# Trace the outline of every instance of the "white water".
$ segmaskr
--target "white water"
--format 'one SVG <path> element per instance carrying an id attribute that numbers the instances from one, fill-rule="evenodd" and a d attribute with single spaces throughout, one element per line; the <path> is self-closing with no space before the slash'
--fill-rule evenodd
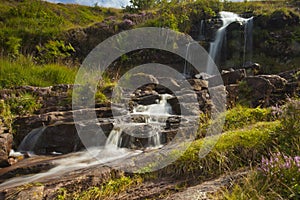
<path id="1" fill-rule="evenodd" d="M 133 108 L 131 115 L 141 115 L 145 117 L 145 123 L 140 123 L 122 124 L 122 122 L 116 126 L 119 126 L 111 132 L 106 142 L 105 148 L 109 147 L 112 148 L 119 148 L 122 144 L 122 131 L 125 131 L 125 134 L 129 134 L 134 137 L 141 138 L 147 138 L 149 146 L 148 149 L 159 148 L 162 146 L 160 137 L 161 137 L 160 131 L 162 124 L 166 124 L 165 123 L 166 118 L 172 114 L 172 109 L 171 105 L 166 101 L 174 96 L 167 94 L 160 95 L 161 99 L 155 104 L 145 106 L 143 105 L 139 105 Z M 131 126 L 141 126 L 149 125 L 149 129 L 143 130 L 138 134 L 127 133 L 127 128 Z"/>
<path id="2" fill-rule="evenodd" d="M 143 105 L 139 105 L 133 109 L 133 114 L 149 115 L 160 116 L 167 116 L 172 114 L 172 108 L 168 102 L 166 101 L 171 98 L 172 98 L 172 95 L 167 94 L 163 94 L 162 96 L 161 94 L 161 99 L 157 104 L 153 104 L 145 106 Z"/>
<path id="3" fill-rule="evenodd" d="M 66 157 L 53 161 L 55 167 L 45 172 L 40 173 L 33 175 L 27 175 L 13 178 L 1 184 L 0 183 L 0 188 L 7 188 L 16 187 L 25 184 L 33 182 L 42 182 L 42 181 L 58 179 L 63 175 L 69 172 L 98 165 L 103 164 L 110 162 L 118 162 L 123 159 L 136 155 L 141 153 L 141 151 L 135 151 L 124 148 L 120 148 L 122 141 L 122 134 L 123 128 L 126 128 L 126 124 L 115 124 L 115 128 L 111 131 L 104 147 L 100 147 L 77 153 L 69 154 L 69 157 Z M 173 96 L 166 94 L 161 95 L 161 100 L 156 104 L 145 106 L 139 106 L 135 108 L 133 114 L 138 114 L 152 116 L 168 116 L 172 114 L 172 109 L 170 105 L 167 100 Z M 161 124 L 153 118 L 152 120 L 149 120 L 150 126 L 151 127 L 147 136 L 149 145 L 148 149 L 158 148 L 162 146 L 160 138 L 160 133 L 159 129 Z M 43 129 L 36 129 L 32 135 L 34 139 L 34 143 L 38 138 L 35 137 L 41 135 Z M 23 143 L 27 146 L 28 141 Z M 130 124 L 131 126 L 136 124 Z M 26 150 L 27 148 L 23 149 Z"/>
<path id="4" fill-rule="evenodd" d="M 204 20 L 201 20 L 200 25 L 200 31 L 199 38 L 197 39 L 201 40 L 205 40 L 205 25 Z"/>
<path id="5" fill-rule="evenodd" d="M 106 148 L 102 149 L 88 149 L 90 150 L 78 153 L 71 154 L 67 157 L 53 161 L 53 164 L 57 166 L 45 172 L 40 173 L 33 175 L 27 175 L 13 178 L 1 184 L 0 183 L 0 188 L 3 189 L 15 187 L 25 184 L 33 182 L 41 182 L 47 180 L 51 180 L 60 179 L 61 176 L 69 172 L 94 166 L 110 162 L 116 161 L 120 159 L 132 156 L 141 153 L 140 151 L 132 151 L 125 149 L 121 149 Z M 92 156 L 94 153 L 95 157 Z"/>
<path id="6" fill-rule="evenodd" d="M 252 17 L 248 19 L 246 25 L 245 24 L 244 37 L 244 54 L 243 61 L 244 67 L 247 62 L 251 62 L 252 60 L 253 41 L 253 17 Z M 247 57 L 248 55 L 248 59 Z"/>
<path id="7" fill-rule="evenodd" d="M 253 23 L 252 18 L 246 19 L 247 18 L 243 18 L 234 13 L 225 11 L 222 11 L 218 14 L 220 14 L 223 25 L 217 30 L 216 35 L 214 42 L 211 42 L 210 45 L 209 54 L 213 61 L 216 62 L 217 62 L 217 56 L 220 54 L 224 39 L 224 37 L 226 33 L 226 29 L 230 24 L 234 22 L 238 22 L 242 25 L 245 25 L 245 29 L 247 27 L 247 23 L 249 22 Z M 208 74 L 212 74 L 213 72 L 213 67 L 212 67 L 214 63 L 213 63 L 209 61 L 207 67 L 207 72 Z M 249 31 L 253 31 L 252 30 L 252 27 L 248 26 Z M 246 52 L 246 47 L 244 47 L 244 52 Z M 244 45 L 246 46 L 247 45 L 247 41 Z M 245 33 L 245 34 L 247 38 L 247 33 Z"/>

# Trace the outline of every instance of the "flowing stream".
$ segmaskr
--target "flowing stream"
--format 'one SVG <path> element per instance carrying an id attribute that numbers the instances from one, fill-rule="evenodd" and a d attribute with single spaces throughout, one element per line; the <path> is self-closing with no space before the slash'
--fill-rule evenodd
<path id="1" fill-rule="evenodd" d="M 145 126 L 149 127 L 146 130 L 147 134 L 139 133 L 147 140 L 149 144 L 147 148 L 152 149 L 161 147 L 160 136 L 161 125 L 164 124 L 157 118 L 160 117 L 166 118 L 172 114 L 172 109 L 169 103 L 167 103 L 167 99 L 173 97 L 165 93 L 157 103 L 146 106 L 139 105 L 134 108 L 132 115 L 141 115 L 146 116 L 147 120 L 146 123 L 126 123 L 114 124 L 114 128 L 109 135 L 104 146 L 90 149 L 86 151 L 68 154 L 68 157 L 64 156 L 63 158 L 52 161 L 55 167 L 45 172 L 32 175 L 27 175 L 10 179 L 0 185 L 0 188 L 9 188 L 33 182 L 51 179 L 58 179 L 62 175 L 69 172 L 98 165 L 107 163 L 121 160 L 142 153 L 142 150 L 134 150 L 126 148 L 122 148 L 124 134 L 123 134 L 128 127 Z M 44 129 L 40 127 L 39 129 L 35 129 L 25 137 L 18 150 L 31 152 L 35 144 L 38 140 Z M 140 137 L 137 135 L 132 135 L 135 137 Z M 96 158 L 92 157 L 97 154 Z M 29 145 L 31 142 L 32 146 Z"/>

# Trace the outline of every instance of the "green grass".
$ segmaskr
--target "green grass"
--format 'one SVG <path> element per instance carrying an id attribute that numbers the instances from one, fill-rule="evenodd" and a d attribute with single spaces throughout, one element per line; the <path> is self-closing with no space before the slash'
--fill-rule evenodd
<path id="1" fill-rule="evenodd" d="M 7 59 L 0 59 L 0 88 L 10 88 L 16 86 L 28 85 L 35 86 L 49 86 L 59 84 L 70 84 L 74 83 L 75 77 L 77 72 L 76 68 L 70 68 L 66 66 L 58 64 L 35 65 L 30 58 L 27 58 L 22 56 L 14 61 Z"/>
<path id="2" fill-rule="evenodd" d="M 79 200 L 91 200 L 104 199 L 102 200 L 109 199 L 113 199 L 119 194 L 126 191 L 129 187 L 135 186 L 141 183 L 143 178 L 139 177 L 129 177 L 123 176 L 121 177 L 116 179 L 112 179 L 105 183 L 97 187 L 92 187 L 86 191 L 82 192 L 75 192 L 71 194 L 66 191 L 65 189 L 61 189 L 57 197 L 58 200 L 64 200 L 68 199 Z"/>
<path id="3" fill-rule="evenodd" d="M 269 153 L 262 158 L 253 169 L 249 175 L 243 178 L 231 188 L 223 188 L 216 197 L 216 199 L 241 199 L 241 200 L 250 198 L 255 199 L 300 199 L 300 187 L 299 183 L 300 177 L 300 125 L 300 100 L 294 99 L 287 103 L 284 107 L 284 112 L 281 119 L 281 125 L 273 136 L 273 144 L 271 149 L 269 149 Z"/>
<path id="4" fill-rule="evenodd" d="M 31 54 L 37 44 L 43 43 L 50 39 L 55 40 L 62 32 L 75 27 L 86 27 L 96 22 L 100 22 L 104 19 L 110 16 L 120 16 L 120 10 L 111 8 L 102 8 L 97 6 L 91 7 L 79 5 L 71 4 L 66 5 L 62 4 L 55 4 L 39 0 L 27 0 L 21 1 L 9 0 L 0 0 L 0 50 L 6 49 L 10 46 L 7 43 L 10 37 L 21 38 L 21 52 L 25 54 Z"/>
<path id="5" fill-rule="evenodd" d="M 257 123 L 257 122 L 270 121 L 274 118 L 271 113 L 271 109 L 269 108 L 261 108 L 259 107 L 255 108 L 251 108 L 239 105 L 237 105 L 237 106 L 231 109 L 226 112 L 225 123 L 223 129 L 224 131 L 231 130 L 232 130 L 245 127 L 245 126 Z"/>
<path id="6" fill-rule="evenodd" d="M 259 159 L 263 155 L 265 154 L 266 150 L 271 147 L 273 139 L 271 136 L 277 130 L 280 125 L 280 121 L 275 121 L 273 122 L 260 122 L 240 129 L 224 132 L 218 140 L 215 146 L 207 156 L 203 158 L 199 158 L 199 150 L 203 147 L 204 141 L 202 139 L 194 141 L 183 155 L 173 164 L 167 167 L 162 173 L 167 173 L 174 176 L 174 175 L 179 177 L 185 175 L 200 176 L 205 179 L 216 176 L 227 171 L 235 170 L 241 167 L 245 167 L 250 165 Z M 214 142 L 214 137 L 209 140 L 205 141 L 207 143 Z"/>
<path id="7" fill-rule="evenodd" d="M 149 168 L 146 167 L 142 174 L 135 176 L 127 176 L 120 179 L 114 179 L 102 185 L 96 187 L 92 187 L 83 192 L 76 192 L 72 194 L 64 190 L 61 194 L 62 199 L 92 199 L 106 199 L 113 198 L 118 194 L 130 188 L 149 180 L 158 179 L 161 177 L 171 177 L 178 178 L 183 181 L 193 177 L 194 182 L 202 182 L 210 179 L 215 178 L 224 173 L 234 171 L 243 168 L 250 168 L 254 169 L 259 166 L 262 157 L 268 157 L 270 152 L 280 151 L 293 156 L 300 154 L 299 119 L 299 106 L 300 101 L 293 100 L 283 107 L 284 113 L 279 119 L 270 118 L 270 110 L 258 108 L 253 109 L 239 106 L 227 112 L 225 132 L 221 135 L 216 144 L 208 155 L 203 158 L 199 158 L 199 152 L 204 143 L 214 142 L 214 137 L 207 140 L 201 139 L 193 141 L 181 157 L 176 161 L 170 165 L 156 172 L 147 173 L 155 164 L 149 165 Z M 255 169 L 251 174 L 232 188 L 230 190 L 226 188 L 216 195 L 215 198 L 224 199 L 249 199 L 249 197 L 267 197 L 268 194 L 278 194 L 280 191 L 280 187 L 275 187 L 279 190 L 275 193 L 271 193 L 273 184 L 268 177 L 264 180 Z M 174 155 L 181 152 L 173 151 Z M 294 184 L 296 189 L 299 187 Z"/>

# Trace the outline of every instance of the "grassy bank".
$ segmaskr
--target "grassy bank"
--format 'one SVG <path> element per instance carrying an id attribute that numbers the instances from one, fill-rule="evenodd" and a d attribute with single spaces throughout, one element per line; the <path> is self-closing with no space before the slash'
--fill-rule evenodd
<path id="1" fill-rule="evenodd" d="M 59 84 L 70 84 L 74 83 L 75 78 L 77 70 L 76 68 L 70 68 L 66 66 L 59 64 L 53 64 L 37 65 L 33 63 L 32 58 L 28 57 L 21 56 L 15 60 L 4 58 L 0 59 L 0 88 L 10 88 L 16 86 L 30 85 L 31 86 L 49 86 Z"/>
<path id="2" fill-rule="evenodd" d="M 85 199 L 86 196 L 90 199 L 96 199 L 99 197 L 106 199 L 116 198 L 119 194 L 123 194 L 128 189 L 139 185 L 150 180 L 173 176 L 175 178 L 190 180 L 191 178 L 196 182 L 200 183 L 209 179 L 215 178 L 221 174 L 243 168 L 251 168 L 256 170 L 238 184 L 230 189 L 226 188 L 213 198 L 222 199 L 248 199 L 258 194 L 260 198 L 265 198 L 272 194 L 280 195 L 284 198 L 296 193 L 299 189 L 294 180 L 293 184 L 297 186 L 293 188 L 285 187 L 273 183 L 270 175 L 263 174 L 256 168 L 261 167 L 262 157 L 269 158 L 271 152 L 280 151 L 282 154 L 295 156 L 300 154 L 299 141 L 299 127 L 300 121 L 297 116 L 300 114 L 299 105 L 300 101 L 294 101 L 289 103 L 283 108 L 284 112 L 280 117 L 276 119 L 270 109 L 253 109 L 241 107 L 228 111 L 226 122 L 235 126 L 227 126 L 227 130 L 222 134 L 217 143 L 210 153 L 205 158 L 199 158 L 199 152 L 205 140 L 201 139 L 194 141 L 184 154 L 174 163 L 158 172 L 153 172 L 130 177 L 126 176 L 118 179 L 112 180 L 107 183 L 100 186 L 91 188 L 83 192 L 79 191 L 71 194 L 64 190 L 60 195 L 60 199 Z M 290 171 L 289 177 L 298 178 L 299 172 L 295 171 Z M 255 189 L 260 193 L 254 194 Z M 263 113 L 269 113 L 266 115 L 260 115 Z M 276 193 L 272 193 L 276 188 Z M 249 118 L 249 112 L 252 113 Z M 261 113 L 255 115 L 253 113 Z"/>

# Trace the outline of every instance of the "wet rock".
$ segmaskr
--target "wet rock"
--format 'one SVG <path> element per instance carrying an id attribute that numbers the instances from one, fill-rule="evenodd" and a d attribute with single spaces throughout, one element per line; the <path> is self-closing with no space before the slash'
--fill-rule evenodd
<path id="1" fill-rule="evenodd" d="M 158 91 L 160 92 L 158 93 L 167 93 L 169 92 L 165 89 L 167 89 L 174 92 L 175 91 L 176 91 L 180 90 L 180 86 L 177 81 L 172 78 L 168 77 L 158 77 L 157 80 L 159 81 L 159 85 L 156 86 L 155 90 Z"/>
<path id="2" fill-rule="evenodd" d="M 9 154 L 12 147 L 13 137 L 11 134 L 7 133 L 3 134 L 0 134 L 0 167 L 5 167 L 9 166 L 8 159 Z"/>
<path id="3" fill-rule="evenodd" d="M 154 147 L 156 146 L 158 141 L 160 141 L 156 138 L 161 136 L 159 136 L 154 135 L 158 132 L 153 132 L 153 127 L 152 127 L 148 125 L 142 125 L 138 126 L 134 126 L 126 127 L 126 128 L 122 130 L 120 143 L 118 145 L 119 147 L 123 147 L 131 149 L 144 149 L 150 147 Z M 115 134 L 113 131 L 111 134 Z"/>
<path id="4" fill-rule="evenodd" d="M 127 81 L 125 86 L 123 87 L 127 87 L 135 89 L 133 88 L 136 86 L 142 86 L 148 84 L 159 84 L 159 82 L 153 75 L 142 73 L 138 73 L 133 75 L 129 78 L 131 79 Z"/>
<path id="5" fill-rule="evenodd" d="M 18 146 L 26 135 L 32 130 L 40 127 L 45 126 L 52 125 L 56 123 L 66 123 L 74 121 L 73 114 L 75 114 L 79 119 L 80 117 L 84 120 L 91 119 L 95 114 L 99 118 L 108 118 L 112 117 L 112 108 L 106 105 L 100 104 L 95 106 L 99 108 L 91 109 L 86 109 L 73 111 L 59 112 L 51 112 L 49 113 L 30 116 L 16 118 L 13 124 L 13 127 L 16 131 L 18 133 L 14 139 L 14 143 Z M 113 112 L 114 112 L 114 116 L 118 116 L 122 114 L 127 112 L 122 109 L 115 106 Z"/>
<path id="6" fill-rule="evenodd" d="M 242 80 L 242 79 L 246 77 L 246 73 L 245 69 L 238 69 L 238 70 L 226 72 L 227 73 L 222 74 L 222 78 L 225 86 L 226 85 L 235 84 Z"/>
<path id="7" fill-rule="evenodd" d="M 179 116 L 171 116 L 173 117 L 169 117 L 166 121 L 166 129 L 175 129 L 179 128 L 181 119 L 180 118 Z"/>
<path id="8" fill-rule="evenodd" d="M 91 143 L 88 145 L 98 145 L 99 142 L 106 142 L 99 140 L 98 136 L 96 132 L 88 129 L 88 123 L 85 123 L 83 127 L 82 127 L 84 134 L 79 137 L 77 130 L 74 123 L 62 123 L 58 124 L 39 128 L 32 131 L 25 137 L 18 149 L 18 151 L 23 152 L 33 152 L 40 155 L 51 155 L 57 153 L 64 154 L 77 151 L 84 149 L 81 139 L 84 137 L 90 137 Z M 99 129 L 100 127 L 107 136 L 109 134 L 113 127 L 112 123 L 106 122 L 108 123 L 101 123 Z"/>
<path id="9" fill-rule="evenodd" d="M 189 79 L 188 81 L 191 85 L 195 91 L 200 91 L 208 88 L 208 82 L 207 80 L 199 79 Z"/>
<path id="10" fill-rule="evenodd" d="M 156 104 L 157 102 L 160 98 L 161 97 L 157 94 L 150 94 L 148 95 L 142 96 L 135 98 L 133 98 L 133 102 L 134 101 L 141 105 L 145 105 Z"/>
<path id="11" fill-rule="evenodd" d="M 177 115 L 180 115 L 181 113 L 179 101 L 176 97 L 172 97 L 174 98 L 167 99 L 167 102 L 171 105 L 173 113 Z"/>
<path id="12" fill-rule="evenodd" d="M 90 186 L 97 186 L 101 184 L 105 183 L 111 179 L 118 178 L 124 173 L 118 170 L 114 170 L 108 167 L 98 165 L 96 166 L 92 166 L 88 168 L 79 169 L 75 171 L 70 171 L 66 173 L 60 174 L 57 172 L 53 175 L 49 175 L 44 178 L 38 179 L 37 182 L 41 183 L 40 185 L 34 184 L 27 185 L 27 182 L 24 182 L 25 186 L 23 190 L 19 190 L 22 185 L 20 187 L 8 186 L 0 188 L 0 195 L 1 199 L 17 199 L 17 197 L 21 197 L 18 199 L 32 199 L 35 197 L 38 199 L 57 199 L 57 197 L 61 188 L 64 188 L 71 193 L 74 192 L 83 191 L 87 190 Z M 47 170 L 47 168 L 41 166 L 41 164 L 52 163 L 58 160 L 65 159 L 62 157 L 48 157 L 43 159 L 43 162 L 41 158 L 33 158 L 30 164 L 27 159 L 23 161 L 12 167 L 5 169 L 5 172 L 0 170 L 0 181 L 3 182 L 3 178 L 8 177 L 8 174 L 13 175 L 9 177 L 13 177 L 20 173 L 18 172 L 25 172 L 27 167 L 27 174 L 37 173 L 41 172 L 40 167 L 43 170 Z M 28 169 L 27 165 L 30 165 L 30 169 Z M 39 159 L 35 162 L 34 159 Z M 64 157 L 69 158 L 71 157 Z"/>

